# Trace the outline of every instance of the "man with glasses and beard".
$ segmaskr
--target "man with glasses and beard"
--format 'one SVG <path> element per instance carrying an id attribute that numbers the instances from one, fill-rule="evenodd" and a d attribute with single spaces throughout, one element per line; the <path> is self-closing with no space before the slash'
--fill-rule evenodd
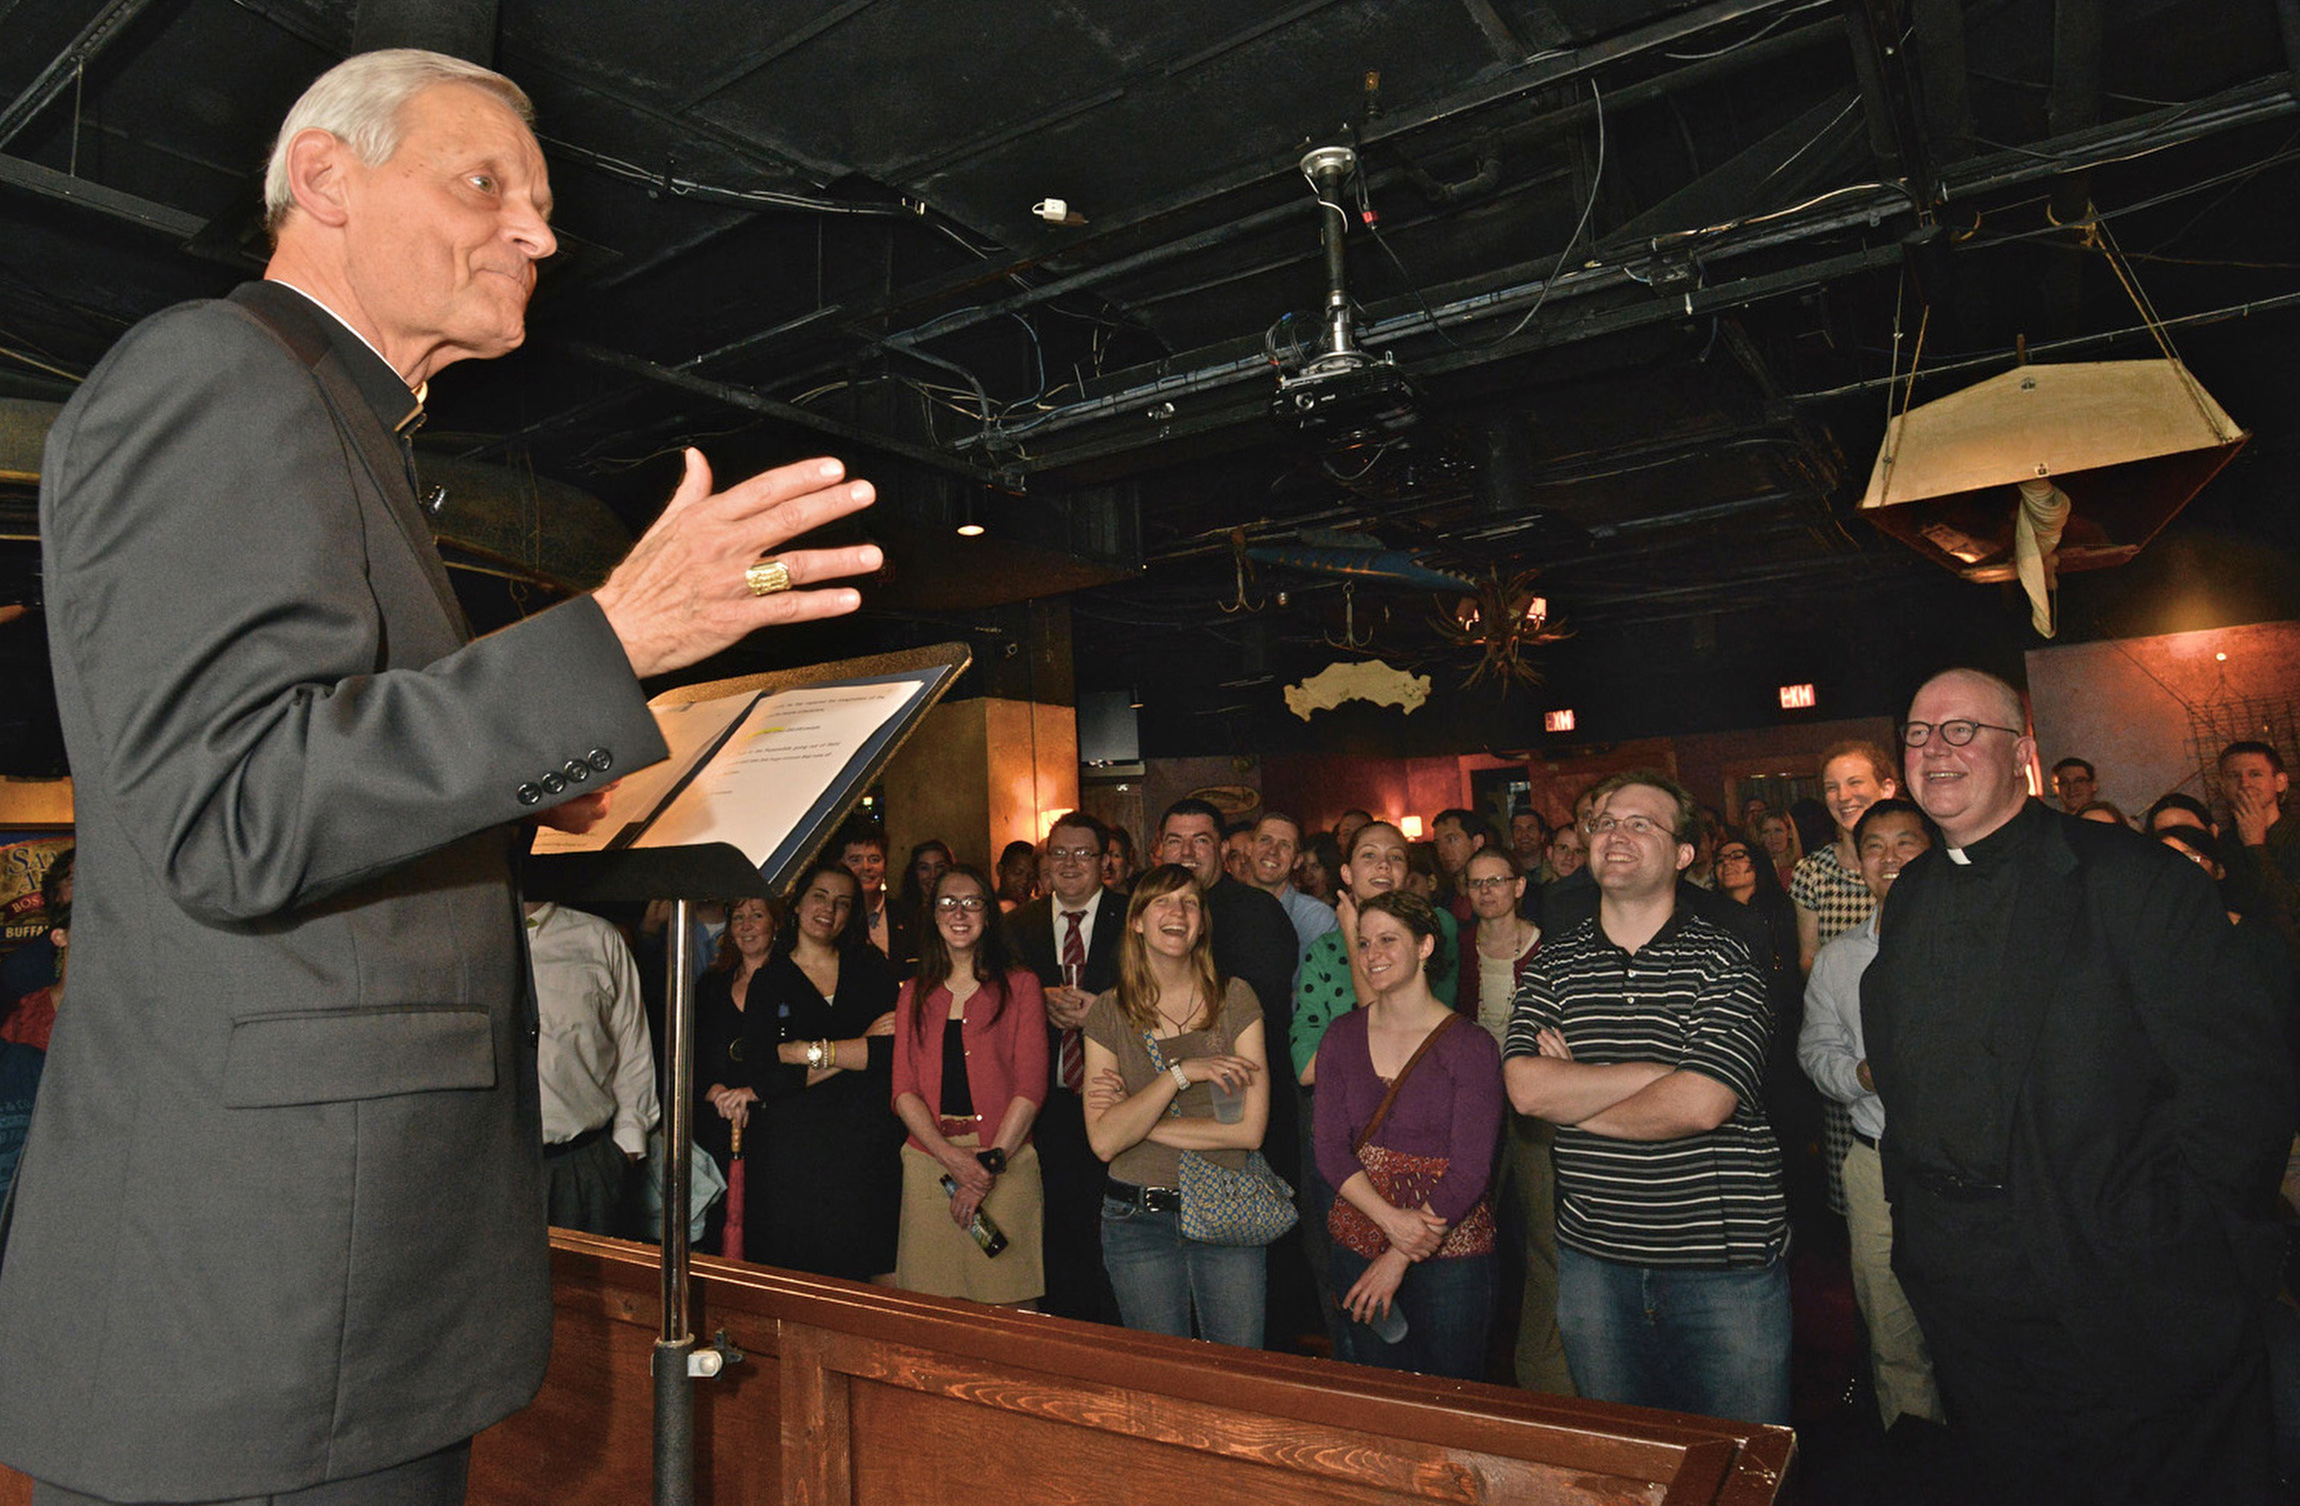
<path id="1" fill-rule="evenodd" d="M 2242 963 L 2210 882 L 2182 857 L 2128 831 L 2063 815 L 2029 796 L 2034 750 L 2018 692 L 1995 676 L 1957 668 L 1925 683 L 1901 732 L 1907 788 L 1940 828 L 1944 845 L 1911 861 L 1896 880 L 1861 998 L 1867 1061 L 1889 1125 L 1879 1150 L 1894 1221 L 1894 1265 L 1929 1343 L 1951 1429 L 1979 1498 L 2012 1502 L 2267 1501 L 2273 1484 L 2268 1372 L 2262 1322 L 2277 1276 L 2276 1189 L 2295 1117 L 2278 1000 Z"/>

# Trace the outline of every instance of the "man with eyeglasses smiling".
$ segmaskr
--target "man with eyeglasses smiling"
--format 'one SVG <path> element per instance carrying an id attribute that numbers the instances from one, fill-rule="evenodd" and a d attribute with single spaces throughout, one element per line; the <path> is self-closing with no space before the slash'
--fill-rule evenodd
<path id="1" fill-rule="evenodd" d="M 1886 1114 L 1880 1153 L 1894 1224 L 1893 1264 L 1930 1345 L 1943 1400 L 1979 1497 L 2010 1502 L 2268 1501 L 2274 1481 L 2264 1315 L 2277 1283 L 2277 1179 L 2294 1126 L 2293 1100 L 2278 1000 L 2240 955 L 2210 882 L 2188 862 L 2128 830 L 2068 817 L 2029 797 L 2033 747 L 2018 691 L 1989 674 L 1958 668 L 1927 681 L 1914 698 L 1901 734 L 1907 788 L 1940 826 L 1945 846 L 1911 860 L 1895 880 L 1860 1002 L 1868 1065 Z"/>
<path id="2" fill-rule="evenodd" d="M 1679 874 L 1692 860 L 1693 800 L 1665 774 L 1618 774 L 1597 786 L 1589 865 L 1600 894 L 1596 916 L 1549 934 L 1522 976 L 1506 1037 L 1504 1075 L 1514 1108 L 1555 1124 L 1559 1320 L 1572 1373 L 1584 1397 L 1770 1423 L 1789 1422 L 1790 1309 L 1785 1260 L 1788 1229 L 1778 1146 L 1763 1111 L 1762 1085 L 1771 1019 L 1761 972 L 1737 937 L 1680 902 Z"/>
<path id="3" fill-rule="evenodd" d="M 1102 1264 L 1100 1230 L 1105 1167 L 1088 1144 L 1083 1113 L 1083 1043 L 1078 1030 L 1094 997 L 1118 983 L 1118 953 L 1124 929 L 1126 899 L 1100 882 L 1109 832 L 1095 817 L 1076 810 L 1056 818 L 1047 838 L 1051 893 L 1023 904 L 1004 917 L 1010 948 L 1019 962 L 1039 977 L 1048 1018 L 1050 1079 L 1032 1135 L 1039 1151 L 1044 1194 L 1045 1310 L 1059 1316 L 1116 1324 L 1119 1313 Z"/>

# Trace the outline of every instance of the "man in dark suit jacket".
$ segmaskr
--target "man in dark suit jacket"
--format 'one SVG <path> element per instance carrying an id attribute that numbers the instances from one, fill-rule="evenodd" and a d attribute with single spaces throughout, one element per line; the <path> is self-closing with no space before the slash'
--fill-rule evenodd
<path id="1" fill-rule="evenodd" d="M 460 1502 L 470 1437 L 532 1396 L 548 1350 L 549 1306 L 532 999 L 513 874 L 523 820 L 664 756 L 637 679 L 695 661 L 757 627 L 853 608 L 853 591 L 759 595 L 745 568 L 796 532 L 869 500 L 821 461 L 713 494 L 699 455 L 662 520 L 600 589 L 473 643 L 427 532 L 406 447 L 430 377 L 451 362 L 517 346 L 536 262 L 553 250 L 544 167 L 516 85 L 452 58 L 395 51 L 352 59 L 315 84 L 283 126 L 267 184 L 276 246 L 266 282 L 146 320 L 100 363 L 52 428 L 43 473 L 41 529 L 54 674 L 75 783 L 79 863 L 71 1007 L 60 1020 L 19 1173 L 0 1277 L 0 1458 L 41 1480 L 34 1499 L 197 1500 Z M 799 583 L 876 567 L 876 550 L 784 555 Z"/>
<path id="2" fill-rule="evenodd" d="M 2243 957 L 2210 884 L 2191 863 L 2128 831 L 2061 815 L 2027 796 L 2033 753 L 2018 692 L 1992 676 L 1956 669 L 1927 682 L 1914 699 L 1903 734 L 1907 785 L 1946 839 L 1903 869 L 1880 916 L 1878 955 L 1862 980 L 1866 1067 L 1888 1115 L 1880 1150 L 1894 1221 L 1894 1263 L 1932 1352 L 1953 1435 L 1964 1442 L 1982 1498 L 2026 1502 L 2264 1501 L 2273 1487 L 2264 1317 L 2277 1272 L 2276 1187 L 2295 1117 L 2278 1000 Z"/>
<path id="3" fill-rule="evenodd" d="M 1128 901 L 1101 884 L 1101 868 L 1109 837 L 1100 822 L 1081 811 L 1058 817 L 1048 836 L 1052 893 L 1017 907 L 1005 920 L 1013 954 L 1040 979 L 1048 1013 L 1050 1084 L 1033 1130 L 1044 1186 L 1045 1310 L 1060 1316 L 1116 1324 L 1119 1316 L 1100 1253 L 1100 1216 L 1106 1168 L 1087 1141 L 1080 1088 L 1064 1082 L 1066 1036 L 1072 1042 L 1089 1003 L 1115 985 Z M 1074 915 L 1084 962 L 1075 978 L 1066 973 L 1063 953 Z"/>
<path id="4" fill-rule="evenodd" d="M 1155 849 L 1156 862 L 1180 864 L 1193 872 L 1203 892 L 1215 963 L 1225 977 L 1241 978 L 1253 988 L 1260 1003 L 1275 1072 L 1263 1154 L 1289 1183 L 1297 1180 L 1299 1155 L 1295 1137 L 1298 1115 L 1291 1093 L 1281 1091 L 1292 1013 L 1292 985 L 1299 945 L 1283 906 L 1270 894 L 1229 877 L 1223 866 L 1221 813 L 1210 802 L 1186 798 L 1169 807 L 1160 821 Z"/>

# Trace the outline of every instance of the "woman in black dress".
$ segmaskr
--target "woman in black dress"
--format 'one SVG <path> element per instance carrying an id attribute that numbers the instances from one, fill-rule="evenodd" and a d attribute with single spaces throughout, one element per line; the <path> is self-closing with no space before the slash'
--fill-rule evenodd
<path id="1" fill-rule="evenodd" d="M 819 861 L 800 879 L 791 918 L 750 984 L 741 1042 L 749 1079 L 726 1095 L 744 1113 L 747 1178 L 746 1259 L 816 1274 L 866 1280 L 892 1272 L 900 1189 L 898 1154 L 904 1131 L 890 1109 L 895 978 L 888 960 L 870 945 L 859 924 L 857 882 L 842 865 Z"/>
<path id="2" fill-rule="evenodd" d="M 731 1173 L 731 1129 L 748 1112 L 750 1073 L 743 1063 L 743 1028 L 747 996 L 758 969 L 765 963 L 782 925 L 781 907 L 773 900 L 747 897 L 727 904 L 728 923 L 697 989 L 695 999 L 695 1080 L 702 1086 L 693 1103 L 693 1143 L 712 1157 L 723 1172 Z M 725 1204 L 713 1203 L 698 1249 L 729 1253 L 723 1245 Z"/>

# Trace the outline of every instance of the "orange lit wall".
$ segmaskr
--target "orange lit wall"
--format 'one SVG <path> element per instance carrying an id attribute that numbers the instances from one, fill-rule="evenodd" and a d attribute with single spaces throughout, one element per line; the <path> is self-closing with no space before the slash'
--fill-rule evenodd
<path id="1" fill-rule="evenodd" d="M 2238 700 L 2289 704 L 2300 697 L 2300 622 L 2276 622 L 2149 637 L 2038 648 L 2026 653 L 2026 668 L 2040 762 L 2046 770 L 2063 757 L 2083 757 L 2095 765 L 2101 795 L 2136 819 L 2156 798 L 2173 789 L 2210 800 L 2190 739 L 2192 723 L 2200 712 L 2210 723 Z M 2281 742 L 2287 760 L 2300 753 L 2290 742 L 2290 723 L 2266 732 L 2251 726 L 2248 734 Z"/>

